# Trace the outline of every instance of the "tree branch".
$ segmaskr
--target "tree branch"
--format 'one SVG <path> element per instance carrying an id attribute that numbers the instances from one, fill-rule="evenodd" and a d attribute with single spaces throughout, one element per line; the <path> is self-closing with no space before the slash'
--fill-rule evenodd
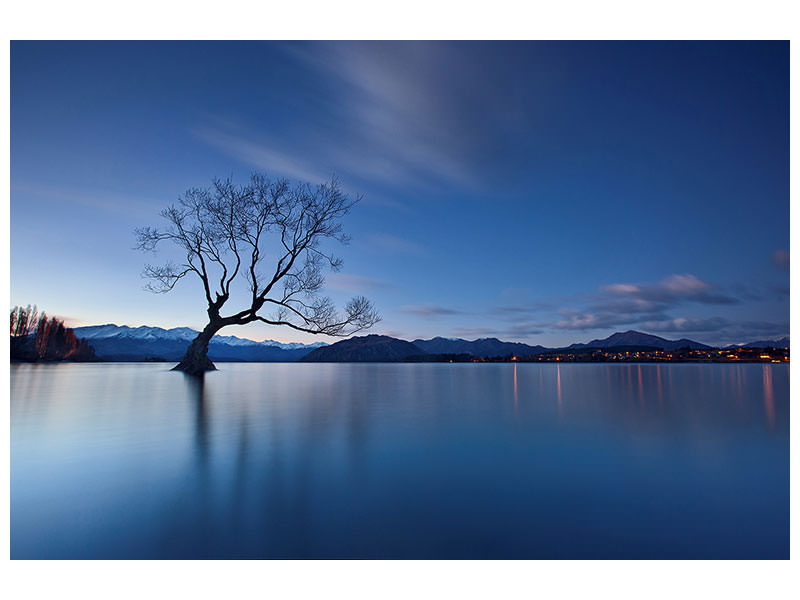
<path id="1" fill-rule="evenodd" d="M 341 335 L 368 328 L 380 319 L 369 301 L 362 297 L 355 298 L 346 305 L 344 314 L 338 314 L 329 298 L 317 296 L 324 284 L 323 267 L 338 271 L 343 262 L 320 246 L 327 239 L 346 244 L 349 238 L 342 232 L 341 221 L 360 198 L 352 200 L 344 193 L 335 177 L 321 185 L 298 184 L 293 186 L 283 179 L 273 181 L 260 174 L 254 174 L 247 185 L 235 185 L 229 180 L 214 179 L 208 189 L 193 188 L 161 213 L 169 225 L 163 230 L 150 227 L 136 229 L 137 249 L 155 252 L 161 242 L 169 241 L 186 251 L 186 264 L 177 266 L 169 262 L 161 266 L 146 265 L 143 275 L 152 280 L 147 289 L 162 293 L 170 291 L 186 274 L 195 273 L 202 281 L 210 319 L 227 324 L 241 324 L 258 320 L 275 325 L 284 325 L 304 332 Z M 249 306 L 227 317 L 221 316 L 219 311 L 231 296 L 232 285 L 241 273 L 250 286 Z M 272 277 L 263 280 L 257 267 L 268 254 L 265 247 L 269 237 L 273 237 L 280 250 Z M 258 314 L 265 304 L 278 306 L 278 317 L 266 317 Z M 276 285 L 283 281 L 282 293 L 275 294 Z M 212 277 L 218 284 L 218 290 L 211 285 Z"/>

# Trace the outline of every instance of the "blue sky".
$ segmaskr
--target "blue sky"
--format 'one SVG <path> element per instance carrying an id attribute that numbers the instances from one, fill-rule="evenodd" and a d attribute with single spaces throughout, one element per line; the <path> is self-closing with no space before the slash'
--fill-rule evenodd
<path id="1" fill-rule="evenodd" d="M 78 325 L 107 323 L 202 327 L 206 311 L 199 281 L 185 281 L 169 295 L 144 292 L 141 267 L 153 258 L 134 251 L 134 227 L 159 224 L 159 212 L 189 187 L 206 185 L 214 175 L 243 181 L 254 168 L 278 176 L 318 182 L 336 173 L 348 191 L 365 196 L 345 223 L 353 242 L 339 249 L 345 268 L 328 278 L 328 291 L 340 304 L 356 293 L 372 298 L 384 318 L 372 331 L 403 337 L 489 337 L 553 345 L 604 337 L 616 330 L 639 329 L 670 338 L 687 337 L 715 344 L 788 335 L 789 165 L 788 42 L 516 42 L 512 43 L 12 42 L 11 53 L 11 304 L 33 303 Z M 316 341 L 311 335 L 254 324 L 221 332 L 256 339 Z"/>

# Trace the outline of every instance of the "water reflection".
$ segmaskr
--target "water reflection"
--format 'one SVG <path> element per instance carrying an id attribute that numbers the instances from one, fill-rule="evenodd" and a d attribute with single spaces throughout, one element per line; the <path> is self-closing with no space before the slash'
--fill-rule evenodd
<path id="1" fill-rule="evenodd" d="M 644 406 L 644 391 L 643 387 L 641 365 L 637 365 L 638 390 L 638 395 L 640 407 L 643 408 Z"/>
<path id="2" fill-rule="evenodd" d="M 626 369 L 628 382 L 627 380 L 627 388 L 628 396 L 630 401 L 632 405 L 634 400 L 635 395 L 634 394 L 634 390 L 632 378 L 632 366 L 627 364 Z"/>
<path id="3" fill-rule="evenodd" d="M 558 413 L 560 418 L 562 415 L 562 399 L 561 378 L 561 374 L 560 365 L 557 365 L 557 399 Z"/>
<path id="4" fill-rule="evenodd" d="M 513 382 L 513 390 L 514 408 L 514 412 L 515 416 L 518 416 L 518 391 L 517 368 L 517 363 L 514 363 Z"/>
<path id="5" fill-rule="evenodd" d="M 193 432 L 195 452 L 199 464 L 205 468 L 208 464 L 210 448 L 209 447 L 209 421 L 208 408 L 205 395 L 205 375 L 196 376 L 185 374 L 175 374 L 182 377 L 186 388 L 186 396 L 192 408 L 194 415 L 194 425 Z"/>
<path id="6" fill-rule="evenodd" d="M 36 370 L 11 368 L 11 486 L 12 556 L 16 558 L 123 558 L 346 557 L 369 558 L 747 558 L 788 556 L 788 368 L 784 365 L 557 365 L 554 382 L 551 365 L 515 364 L 511 383 L 505 364 L 455 365 L 232 365 L 198 380 L 147 365 L 59 365 Z"/>
<path id="7" fill-rule="evenodd" d="M 764 405 L 767 422 L 770 430 L 773 430 L 775 426 L 775 402 L 772 377 L 772 369 L 771 365 L 763 365 L 764 402 Z"/>
<path id="8" fill-rule="evenodd" d="M 663 386 L 661 374 L 661 366 L 660 364 L 656 366 L 657 381 L 656 386 L 659 408 L 661 410 L 663 410 Z"/>

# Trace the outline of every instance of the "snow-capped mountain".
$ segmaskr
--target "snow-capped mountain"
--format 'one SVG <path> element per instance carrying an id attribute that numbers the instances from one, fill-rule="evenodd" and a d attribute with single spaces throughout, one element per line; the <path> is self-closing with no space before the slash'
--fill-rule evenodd
<path id="1" fill-rule="evenodd" d="M 162 358 L 168 360 L 179 360 L 185 351 L 187 346 L 199 332 L 191 328 L 183 327 L 168 329 L 144 326 L 134 327 L 106 324 L 95 326 L 78 327 L 73 329 L 77 337 L 87 339 L 95 349 L 98 357 L 108 360 L 142 360 L 156 358 Z M 326 346 L 326 342 L 317 342 L 312 344 L 292 343 L 283 343 L 267 339 L 260 342 L 233 336 L 222 336 L 218 335 L 213 337 L 209 345 L 209 356 L 212 360 L 229 361 L 296 361 L 309 352 L 321 346 Z"/>
<path id="2" fill-rule="evenodd" d="M 107 324 L 103 325 L 79 327 L 73 329 L 78 338 L 90 339 L 107 338 L 115 337 L 121 339 L 126 338 L 148 340 L 160 339 L 165 340 L 178 340 L 190 342 L 198 335 L 199 331 L 186 327 L 180 327 L 168 329 L 147 326 L 131 327 L 123 325 Z M 310 344 L 296 343 L 283 343 L 267 339 L 260 342 L 244 338 L 217 335 L 213 338 L 214 342 L 237 346 L 269 345 L 289 350 L 303 349 L 307 348 L 311 349 L 327 345 L 325 342 L 317 342 Z"/>
<path id="3" fill-rule="evenodd" d="M 151 339 L 191 340 L 196 336 L 198 332 L 189 328 L 184 327 L 167 329 L 157 327 L 139 326 L 141 327 L 118 326 L 114 324 L 105 324 L 105 325 L 78 327 L 73 329 L 77 337 L 88 339 L 108 338 L 115 337 L 121 339 L 125 338 L 146 340 Z"/>

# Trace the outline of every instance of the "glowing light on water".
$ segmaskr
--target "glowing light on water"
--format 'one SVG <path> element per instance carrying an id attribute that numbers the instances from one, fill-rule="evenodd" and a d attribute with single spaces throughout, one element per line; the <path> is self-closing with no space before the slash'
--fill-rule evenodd
<path id="1" fill-rule="evenodd" d="M 517 369 L 517 365 L 516 362 L 514 365 L 513 384 L 514 406 L 515 414 L 516 416 L 518 413 L 518 390 Z"/>
<path id="2" fill-rule="evenodd" d="M 656 371 L 657 377 L 657 393 L 659 408 L 663 408 L 663 393 L 662 384 L 661 369 L 661 365 L 657 365 Z"/>
<path id="3" fill-rule="evenodd" d="M 640 407 L 643 407 L 644 403 L 644 395 L 642 378 L 641 365 L 637 365 L 638 385 L 638 390 Z"/>
<path id="4" fill-rule="evenodd" d="M 775 423 L 775 417 L 774 394 L 772 376 L 772 368 L 768 365 L 763 365 L 764 403 L 766 417 L 770 430 L 774 429 Z"/>
<path id="5" fill-rule="evenodd" d="M 559 413 L 559 417 L 561 415 L 562 407 L 562 395 L 561 382 L 560 365 L 557 365 L 557 401 Z"/>

